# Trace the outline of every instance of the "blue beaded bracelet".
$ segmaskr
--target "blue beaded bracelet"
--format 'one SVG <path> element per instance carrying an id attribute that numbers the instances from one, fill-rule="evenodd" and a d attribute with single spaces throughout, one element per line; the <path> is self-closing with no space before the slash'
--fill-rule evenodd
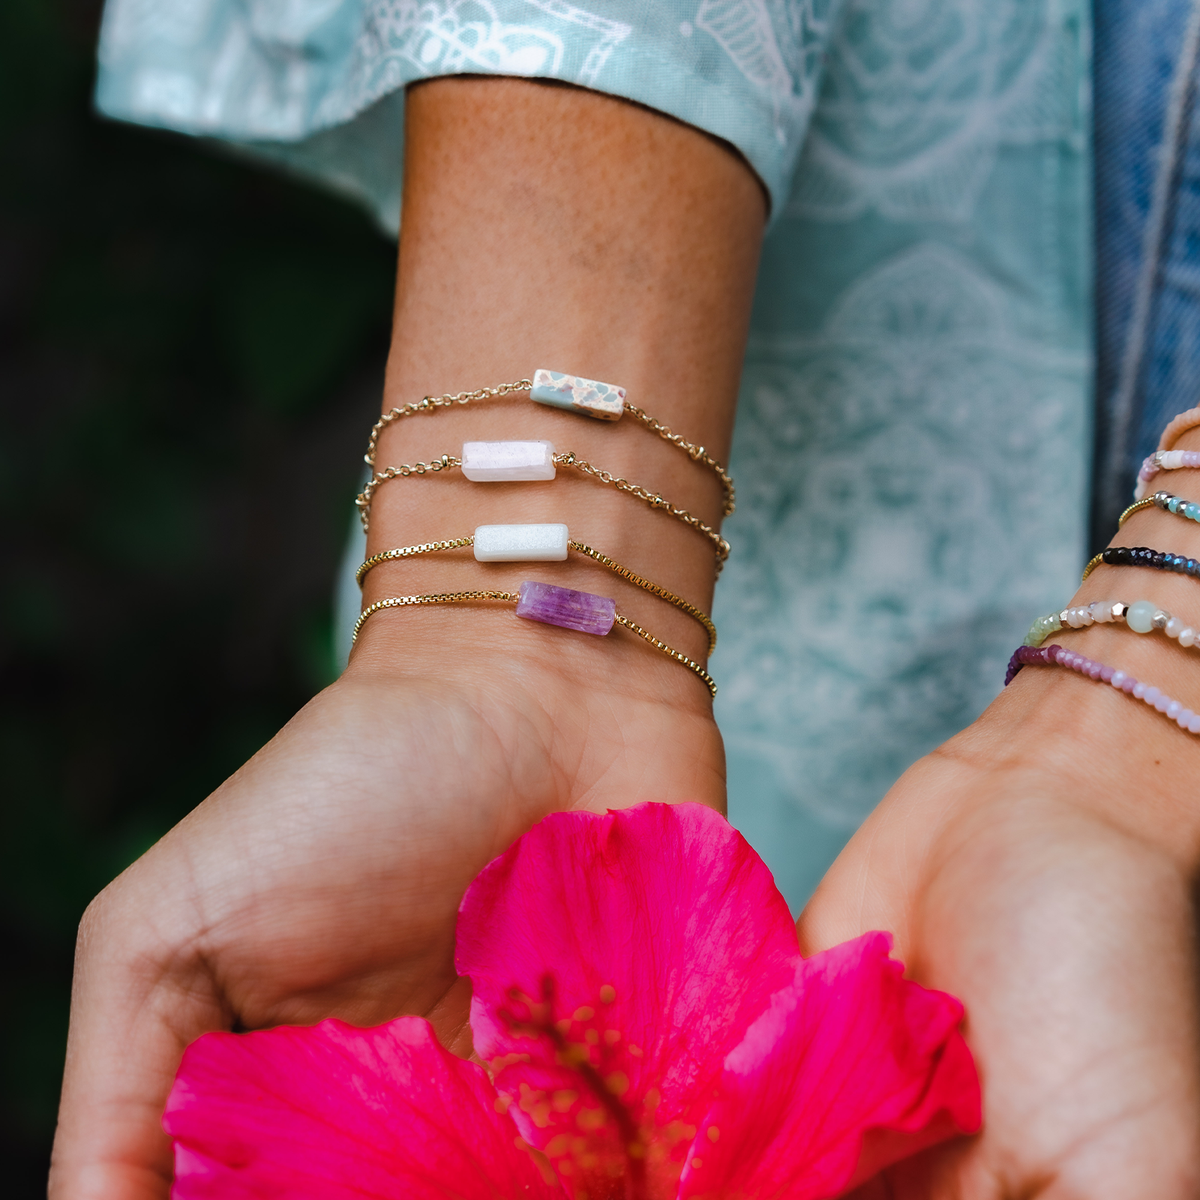
<path id="1" fill-rule="evenodd" d="M 1081 581 L 1085 581 L 1100 564 L 1111 565 L 1144 567 L 1184 574 L 1200 579 L 1200 560 L 1169 552 L 1158 551 L 1147 547 L 1108 547 L 1090 560 L 1084 570 Z"/>
<path id="2" fill-rule="evenodd" d="M 1151 496 L 1140 500 L 1129 506 L 1119 517 L 1118 526 L 1122 527 L 1127 519 L 1135 513 L 1149 507 L 1154 506 L 1193 521 L 1200 522 L 1200 504 L 1164 491 L 1160 491 Z"/>

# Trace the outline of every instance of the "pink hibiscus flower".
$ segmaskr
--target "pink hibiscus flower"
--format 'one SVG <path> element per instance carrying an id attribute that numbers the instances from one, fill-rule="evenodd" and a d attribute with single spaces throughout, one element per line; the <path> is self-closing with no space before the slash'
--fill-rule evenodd
<path id="1" fill-rule="evenodd" d="M 408 1016 L 365 1031 L 331 1019 L 313 1027 L 203 1036 L 185 1054 L 163 1121 L 176 1144 L 175 1200 L 239 1200 L 251 1197 L 413 1200 L 777 1200 L 816 1200 L 841 1194 L 900 1158 L 980 1125 L 980 1095 L 973 1062 L 958 1029 L 964 1012 L 956 999 L 905 981 L 886 934 L 874 933 L 803 960 L 787 908 L 762 860 L 722 818 L 704 806 L 646 804 L 604 816 L 576 813 L 550 816 L 480 873 L 462 901 L 457 933 L 457 968 L 472 980 L 471 1024 L 475 1048 L 491 1072 L 442 1050 L 425 1020 Z"/>

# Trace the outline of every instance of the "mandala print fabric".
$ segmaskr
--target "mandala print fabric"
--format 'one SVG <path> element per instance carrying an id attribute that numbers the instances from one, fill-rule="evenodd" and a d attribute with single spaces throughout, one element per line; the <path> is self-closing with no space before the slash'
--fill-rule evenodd
<path id="1" fill-rule="evenodd" d="M 723 637 L 711 668 L 721 687 L 716 706 L 730 756 L 730 817 L 763 853 L 793 905 L 804 899 L 837 849 L 907 766 L 973 720 L 1000 690 L 1006 658 L 1031 612 L 1047 611 L 1073 592 L 1082 566 L 1090 437 L 1090 258 L 1087 83 L 1088 5 L 1074 0 L 848 0 L 832 35 L 818 102 L 791 192 L 764 255 L 731 460 L 740 502 L 725 531 L 735 549 L 718 588 L 715 616 Z"/>
<path id="2" fill-rule="evenodd" d="M 740 148 L 771 191 L 774 217 L 755 307 L 732 460 L 740 504 L 726 531 L 735 548 L 718 590 L 717 711 L 730 756 L 730 815 L 768 860 L 791 903 L 799 905 L 851 831 L 907 765 L 972 720 L 1000 688 L 1006 654 L 1035 613 L 1070 593 L 1082 558 L 1089 421 L 1087 7 L 1082 0 L 616 0 L 584 6 L 549 0 L 110 0 L 105 15 L 97 102 L 109 115 L 233 141 L 361 199 L 387 228 L 397 228 L 403 85 L 425 77 L 463 72 L 557 78 L 640 101 L 727 139 Z"/>

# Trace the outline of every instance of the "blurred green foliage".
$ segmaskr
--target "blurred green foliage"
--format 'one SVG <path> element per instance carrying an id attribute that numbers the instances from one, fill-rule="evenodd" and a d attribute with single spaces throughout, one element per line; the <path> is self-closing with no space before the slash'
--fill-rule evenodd
<path id="1" fill-rule="evenodd" d="M 4 0 L 0 15 L 0 513 L 5 531 L 0 600 L 0 951 L 0 1152 L 11 1197 L 41 1195 L 61 1076 L 75 928 L 89 899 L 270 737 L 331 676 L 330 605 L 334 570 L 349 523 L 365 433 L 377 410 L 395 249 L 343 203 L 175 136 L 100 121 L 89 106 L 99 4 L 88 0 Z"/>

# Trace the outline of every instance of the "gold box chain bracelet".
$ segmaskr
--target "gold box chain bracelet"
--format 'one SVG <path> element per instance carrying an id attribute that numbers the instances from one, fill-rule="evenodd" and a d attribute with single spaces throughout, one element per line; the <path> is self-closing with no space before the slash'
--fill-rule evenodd
<path id="1" fill-rule="evenodd" d="M 524 391 L 533 392 L 534 380 L 527 378 L 494 387 L 427 397 L 394 408 L 382 415 L 372 428 L 364 461 L 374 471 L 379 438 L 384 430 L 397 420 L 418 414 Z M 665 441 L 681 450 L 692 460 L 711 470 L 719 479 L 723 492 L 723 516 L 730 516 L 735 510 L 736 495 L 734 481 L 722 464 L 707 452 L 704 447 L 688 440 L 651 416 L 638 406 L 623 399 L 623 410 Z"/>
<path id="2" fill-rule="evenodd" d="M 412 606 L 467 603 L 475 601 L 491 601 L 517 605 L 517 616 L 522 615 L 521 606 L 525 598 L 525 589 L 532 587 L 547 589 L 548 585 L 534 585 L 526 583 L 519 592 L 488 590 L 388 597 L 374 603 L 362 611 L 354 627 L 352 641 L 354 645 L 365 622 L 374 614 L 385 609 Z M 651 634 L 640 625 L 612 609 L 610 613 L 611 624 L 620 625 L 644 640 L 664 655 L 688 669 L 705 683 L 712 697 L 718 693 L 715 681 L 701 665 Z M 547 590 L 573 596 L 583 596 L 593 599 L 604 599 L 555 587 Z M 557 621 L 536 616 L 531 619 L 551 624 L 561 624 Z"/>
<path id="3" fill-rule="evenodd" d="M 696 606 L 658 584 L 646 579 L 599 551 L 577 540 L 571 539 L 565 543 L 569 548 L 593 559 L 627 581 L 672 605 L 695 620 L 704 628 L 708 638 L 708 655 L 712 656 L 717 644 L 717 629 L 709 616 Z M 459 538 L 427 543 L 384 551 L 367 558 L 356 571 L 356 579 L 361 589 L 367 573 L 382 563 L 473 546 L 475 542 L 474 534 Z"/>
<path id="4" fill-rule="evenodd" d="M 712 541 L 717 558 L 717 569 L 719 573 L 730 552 L 730 545 L 717 531 L 687 510 L 673 504 L 661 495 L 598 467 L 579 457 L 572 451 L 554 453 L 551 460 L 556 467 L 570 467 L 622 492 L 641 500 L 653 508 L 663 510 Z M 462 458 L 444 453 L 433 461 L 391 466 L 375 474 L 355 500 L 364 532 L 369 530 L 369 514 L 375 491 L 382 484 L 393 479 L 439 473 L 462 467 Z"/>

